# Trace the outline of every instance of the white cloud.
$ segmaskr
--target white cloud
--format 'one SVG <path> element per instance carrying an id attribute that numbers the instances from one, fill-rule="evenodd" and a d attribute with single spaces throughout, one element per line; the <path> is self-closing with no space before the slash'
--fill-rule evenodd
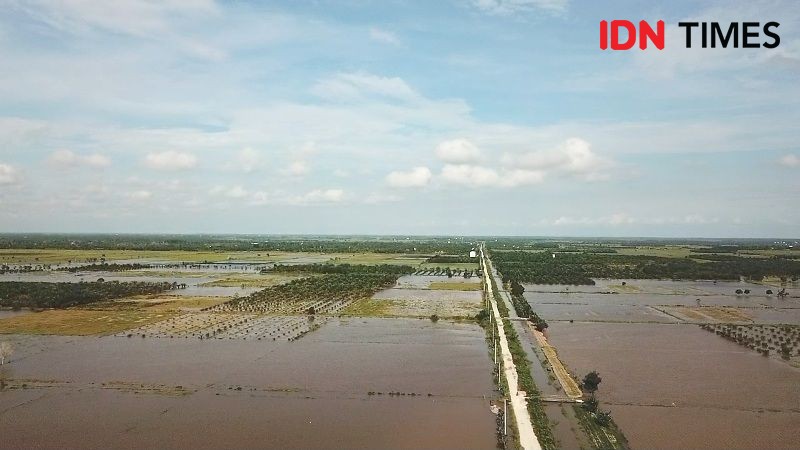
<path id="1" fill-rule="evenodd" d="M 193 155 L 189 153 L 174 151 L 173 150 L 157 153 L 149 153 L 145 158 L 144 162 L 147 167 L 156 170 L 183 170 L 190 169 L 196 166 L 197 162 L 197 158 Z"/>
<path id="2" fill-rule="evenodd" d="M 394 33 L 376 27 L 372 27 L 369 32 L 370 38 L 375 41 L 383 43 L 397 46 L 401 44 L 399 39 Z"/>
<path id="3" fill-rule="evenodd" d="M 338 203 L 343 201 L 345 197 L 344 191 L 340 189 L 315 189 L 303 195 L 295 197 L 289 199 L 289 203 L 298 205 L 311 204 Z"/>
<path id="4" fill-rule="evenodd" d="M 447 164 L 442 168 L 441 176 L 446 183 L 476 186 L 487 186 L 498 185 L 499 177 L 495 170 L 478 166 L 462 164 L 455 165 Z"/>
<path id="5" fill-rule="evenodd" d="M 412 187 L 422 187 L 427 185 L 430 181 L 432 177 L 431 171 L 426 167 L 417 167 L 407 171 L 394 171 L 387 175 L 386 180 L 387 184 L 393 187 L 403 188 Z"/>
<path id="6" fill-rule="evenodd" d="M 97 153 L 84 156 L 75 153 L 67 149 L 63 149 L 52 152 L 48 159 L 48 163 L 54 166 L 65 168 L 69 167 L 84 166 L 99 168 L 107 167 L 111 165 L 111 160 L 107 156 Z"/>
<path id="7" fill-rule="evenodd" d="M 439 159 L 447 163 L 458 164 L 473 163 L 478 161 L 481 157 L 481 153 L 477 146 L 465 139 L 456 139 L 445 141 L 439 144 L 436 149 L 436 154 Z"/>
<path id="8" fill-rule="evenodd" d="M 577 226 L 596 225 L 618 227 L 628 225 L 700 225 L 715 224 L 720 222 L 719 218 L 713 217 L 709 218 L 699 214 L 689 214 L 682 216 L 656 217 L 635 217 L 623 212 L 619 212 L 608 216 L 594 217 L 577 217 L 563 216 L 551 221 L 544 220 L 543 223 L 549 223 L 556 226 Z"/>
<path id="9" fill-rule="evenodd" d="M 789 167 L 800 167 L 800 158 L 796 155 L 792 154 L 788 154 L 779 159 L 779 163 L 784 166 Z"/>
<path id="10" fill-rule="evenodd" d="M 0 163 L 0 185 L 8 185 L 17 184 L 20 180 L 18 172 L 13 166 L 6 164 Z"/>
<path id="11" fill-rule="evenodd" d="M 258 167 L 261 161 L 261 154 L 250 147 L 246 147 L 237 153 L 235 160 L 232 166 L 233 167 L 246 173 L 252 172 L 254 170 Z"/>
<path id="12" fill-rule="evenodd" d="M 286 173 L 293 176 L 298 176 L 298 177 L 307 175 L 310 171 L 308 164 L 304 161 L 299 160 L 291 163 L 286 170 Z"/>
<path id="13" fill-rule="evenodd" d="M 152 192 L 145 190 L 138 190 L 129 193 L 128 196 L 130 199 L 138 201 L 142 201 L 149 200 L 152 196 Z"/>
<path id="14" fill-rule="evenodd" d="M 256 206 L 260 206 L 264 205 L 269 204 L 271 200 L 271 196 L 268 192 L 262 191 L 257 191 L 251 194 L 250 204 Z"/>
<path id="15" fill-rule="evenodd" d="M 371 193 L 362 201 L 366 204 L 379 204 L 394 203 L 402 200 L 403 199 L 399 196 L 391 194 Z"/>
<path id="16" fill-rule="evenodd" d="M 490 168 L 480 166 L 464 164 L 448 164 L 443 167 L 441 174 L 441 178 L 447 183 L 475 187 L 502 187 L 507 188 L 527 185 L 538 184 L 544 180 L 544 172 L 538 171 L 519 169 L 507 170 L 500 172 Z"/>
<path id="17" fill-rule="evenodd" d="M 529 170 L 563 172 L 575 175 L 587 181 L 596 181 L 606 179 L 610 176 L 609 170 L 616 165 L 612 160 L 600 156 L 591 150 L 591 145 L 586 141 L 579 138 L 570 138 L 554 149 L 517 154 L 507 154 L 502 158 L 505 165 L 513 167 L 521 167 Z"/>
<path id="18" fill-rule="evenodd" d="M 247 197 L 249 195 L 248 191 L 239 185 L 228 187 L 222 185 L 218 185 L 209 190 L 209 193 L 213 195 L 219 195 L 235 199 L 239 199 Z"/>
<path id="19" fill-rule="evenodd" d="M 384 77 L 362 72 L 340 73 L 332 77 L 321 80 L 310 89 L 315 95 L 332 100 L 363 101 L 369 99 L 395 100 L 409 102 L 418 102 L 423 100 L 422 96 L 413 89 L 402 79 L 398 77 Z"/>
<path id="20" fill-rule="evenodd" d="M 554 13 L 562 13 L 566 11 L 569 0 L 473 0 L 473 5 L 480 10 L 490 14 L 501 15 L 511 15 L 529 12 L 535 10 L 542 10 Z"/>

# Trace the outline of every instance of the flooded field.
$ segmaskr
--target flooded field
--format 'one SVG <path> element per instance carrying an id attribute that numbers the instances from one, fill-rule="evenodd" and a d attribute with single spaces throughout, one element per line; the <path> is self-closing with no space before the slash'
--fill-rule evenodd
<path id="1" fill-rule="evenodd" d="M 598 285 L 585 289 L 571 286 L 571 293 L 548 286 L 526 285 L 526 298 L 538 314 L 549 322 L 548 337 L 571 372 L 580 376 L 596 369 L 603 378 L 598 394 L 602 409 L 608 409 L 634 448 L 793 448 L 797 443 L 795 431 L 800 424 L 800 369 L 774 356 L 768 357 L 700 328 L 696 323 L 771 323 L 800 324 L 798 291 L 790 288 L 788 299 L 764 294 L 765 286 L 743 283 L 684 282 L 657 280 L 636 280 L 624 286 L 617 280 L 599 280 Z M 736 289 L 751 289 L 751 295 L 736 295 Z"/>
<path id="2" fill-rule="evenodd" d="M 441 317 L 472 317 L 480 311 L 482 303 L 482 294 L 480 290 L 480 280 L 474 277 L 469 279 L 458 277 L 409 275 L 399 278 L 396 287 L 380 291 L 373 296 L 372 300 L 383 305 L 381 309 L 382 314 L 390 316 L 425 317 L 435 314 Z"/>
<path id="3" fill-rule="evenodd" d="M 248 448 L 261 447 L 322 448 L 339 447 L 362 448 L 493 448 L 495 416 L 489 411 L 492 383 L 483 331 L 475 325 L 438 323 L 409 319 L 344 319 L 329 321 L 317 331 L 296 342 L 280 342 L 108 337 L 55 337 L 9 336 L 17 349 L 13 363 L 1 369 L 6 388 L 0 395 L 0 433 L 9 447 L 58 447 L 107 448 L 110 441 L 118 448 L 166 447 L 187 448 Z"/>

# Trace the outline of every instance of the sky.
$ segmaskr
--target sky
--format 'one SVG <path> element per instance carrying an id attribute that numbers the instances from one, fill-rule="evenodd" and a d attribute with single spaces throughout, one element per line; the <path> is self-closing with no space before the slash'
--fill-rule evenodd
<path id="1" fill-rule="evenodd" d="M 0 232 L 80 232 L 476 235 L 712 237 L 800 238 L 800 5 L 795 0 L 670 2 L 550 0 L 370 0 L 261 2 L 196 0 L 0 1 Z M 780 46 L 774 49 L 686 49 L 677 23 L 683 20 L 728 22 L 779 21 Z M 664 50 L 601 51 L 598 40 L 600 19 L 665 20 L 667 45 Z"/>

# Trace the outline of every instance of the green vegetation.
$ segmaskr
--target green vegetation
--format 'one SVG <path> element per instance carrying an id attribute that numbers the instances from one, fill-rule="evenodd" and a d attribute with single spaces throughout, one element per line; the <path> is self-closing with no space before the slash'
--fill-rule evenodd
<path id="1" fill-rule="evenodd" d="M 553 449 L 557 448 L 552 428 L 543 406 L 540 392 L 536 386 L 531 373 L 529 360 L 525 351 L 520 342 L 518 335 L 509 321 L 503 319 L 503 327 L 518 376 L 519 389 L 526 392 L 528 398 L 526 402 L 534 430 L 543 449 Z M 494 277 L 489 277 L 492 284 L 494 297 L 498 307 L 501 317 L 509 317 L 509 312 L 497 288 Z"/>
<path id="2" fill-rule="evenodd" d="M 700 262 L 690 258 L 673 258 L 639 255 L 572 253 L 537 253 L 520 251 L 493 252 L 493 257 L 505 283 L 511 280 L 539 284 L 561 284 L 594 285 L 593 278 L 638 279 L 683 279 L 738 280 L 741 276 L 754 280 L 762 280 L 765 276 L 793 277 L 800 274 L 800 261 L 782 257 L 760 258 L 746 257 Z"/>
<path id="3" fill-rule="evenodd" d="M 173 283 L 127 282 L 89 282 L 67 283 L 29 282 L 15 282 L 0 282 L 0 306 L 16 308 L 63 308 L 117 298 L 145 294 L 155 294 L 174 288 Z"/>
<path id="4" fill-rule="evenodd" d="M 72 273 L 90 271 L 101 271 L 116 272 L 145 269 L 150 267 L 149 265 L 136 263 L 128 264 L 120 264 L 114 263 L 110 264 L 106 263 L 102 263 L 98 264 L 92 264 L 70 267 L 63 269 L 61 269 Z"/>
<path id="5" fill-rule="evenodd" d="M 800 325 L 775 325 L 751 324 L 745 325 L 723 324 L 703 324 L 701 328 L 733 342 L 756 351 L 764 356 L 772 354 L 779 356 L 784 360 L 800 359 Z"/>
<path id="6" fill-rule="evenodd" d="M 524 287 L 515 280 L 512 280 L 511 285 L 511 291 L 512 304 L 518 316 L 526 318 L 533 323 L 535 327 L 538 331 L 542 332 L 549 326 L 546 321 L 538 316 L 524 297 Z"/>
<path id="7" fill-rule="evenodd" d="M 582 389 L 588 392 L 592 395 L 596 392 L 602 380 L 597 371 L 592 371 L 585 376 L 582 381 Z"/>
<path id="8" fill-rule="evenodd" d="M 431 257 L 426 260 L 427 263 L 443 263 L 447 264 L 460 263 L 465 263 L 476 264 L 476 258 L 470 258 L 469 256 L 449 255 L 436 255 Z"/>
<path id="9" fill-rule="evenodd" d="M 235 251 L 255 250 L 297 252 L 352 253 L 369 252 L 382 253 L 463 254 L 469 252 L 474 246 L 473 242 L 465 238 L 429 238 L 397 236 L 375 237 L 357 236 L 335 239 L 327 237 L 308 237 L 300 238 L 287 236 L 241 235 L 232 236 L 216 235 L 144 235 L 72 234 L 1 234 L 0 239 L 0 248 L 15 249 L 134 250 Z"/>
<path id="10" fill-rule="evenodd" d="M 369 298 L 377 292 L 383 289 L 394 286 L 399 274 L 346 273 L 338 274 L 323 275 L 295 280 L 285 284 L 270 287 L 241 298 L 236 298 L 215 308 L 224 311 L 270 312 L 289 304 L 319 301 L 329 303 L 347 303 L 361 299 Z"/>
<path id="11" fill-rule="evenodd" d="M 602 379 L 596 371 L 592 371 L 583 378 L 582 385 L 582 389 L 590 393 L 589 398 L 585 400 L 583 404 L 574 408 L 580 424 L 595 447 L 599 449 L 624 449 L 628 448 L 627 440 L 612 419 L 610 412 L 599 410 L 599 403 L 594 394 L 598 389 Z"/>

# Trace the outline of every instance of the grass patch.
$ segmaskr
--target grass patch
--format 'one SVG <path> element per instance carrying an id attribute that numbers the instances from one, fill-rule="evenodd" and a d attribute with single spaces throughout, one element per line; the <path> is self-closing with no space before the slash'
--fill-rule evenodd
<path id="1" fill-rule="evenodd" d="M 346 316 L 369 317 L 386 317 L 391 315 L 390 310 L 395 306 L 397 302 L 390 300 L 375 300 L 367 298 L 355 301 L 342 311 L 341 315 Z"/>
<path id="2" fill-rule="evenodd" d="M 469 291 L 479 291 L 483 289 L 480 283 L 454 282 L 432 282 L 429 284 L 429 288 L 435 290 L 446 290 Z"/>
<path id="3" fill-rule="evenodd" d="M 612 291 L 622 293 L 637 293 L 641 291 L 638 287 L 628 284 L 624 285 L 620 284 L 612 284 L 607 287 Z"/>
<path id="4" fill-rule="evenodd" d="M 27 314 L 0 320 L 0 333 L 5 334 L 73 335 L 81 335 L 79 336 L 114 334 L 125 330 L 160 321 L 171 317 L 175 314 L 168 312 L 148 312 L 136 310 L 98 310 L 70 309 L 68 310 L 49 310 L 38 313 Z"/>
<path id="5" fill-rule="evenodd" d="M 608 426 L 604 427 L 598 424 L 591 413 L 583 409 L 580 405 L 572 405 L 579 423 L 584 432 L 585 432 L 594 448 L 601 449 L 613 449 L 624 450 L 629 448 L 629 444 L 623 433 L 612 420 Z"/>

